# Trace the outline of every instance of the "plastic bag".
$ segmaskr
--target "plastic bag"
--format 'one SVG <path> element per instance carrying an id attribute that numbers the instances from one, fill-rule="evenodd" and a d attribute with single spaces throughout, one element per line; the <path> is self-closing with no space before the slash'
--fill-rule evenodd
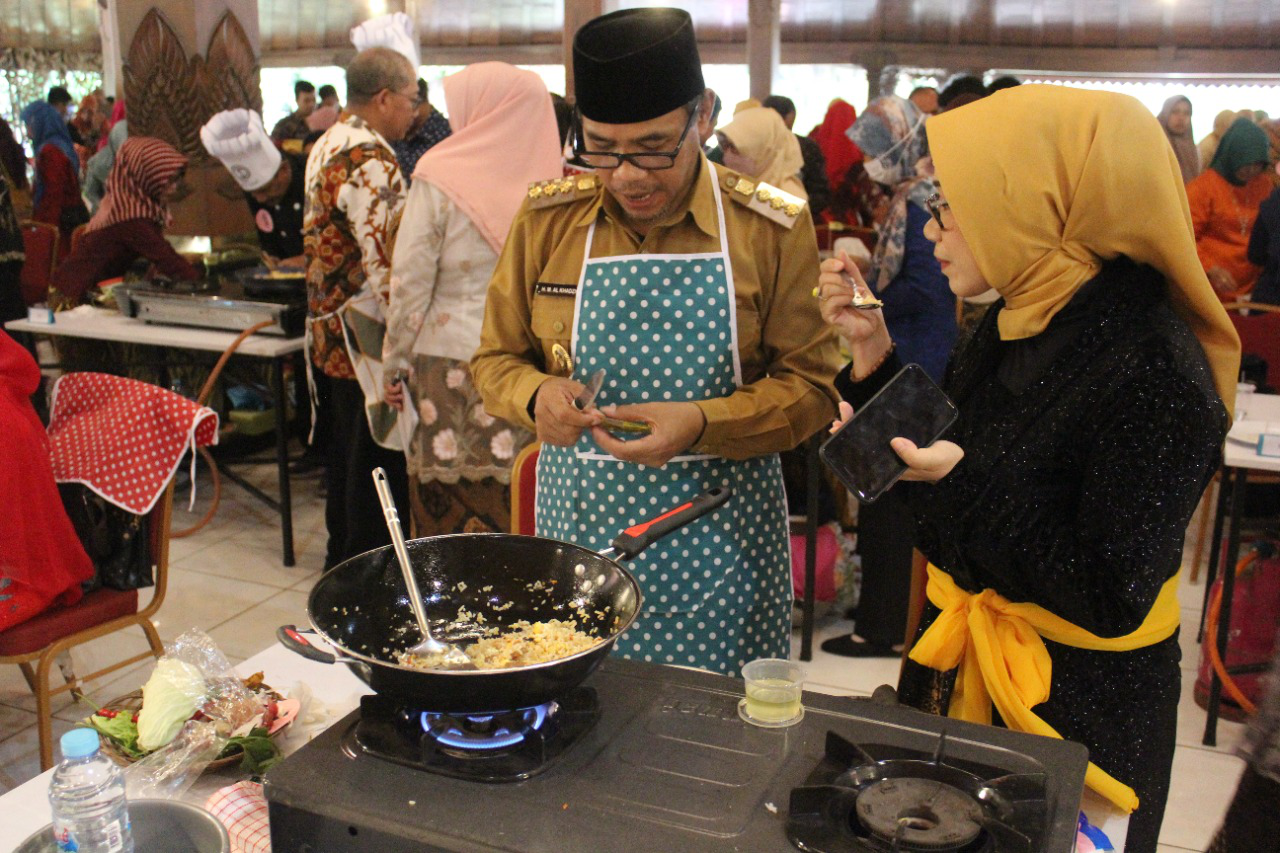
<path id="1" fill-rule="evenodd" d="M 262 714 L 262 703 L 235 673 L 226 657 L 207 634 L 197 629 L 183 634 L 166 647 L 166 657 L 183 661 L 199 670 L 205 681 L 205 692 L 196 717 L 187 721 L 172 741 L 125 769 L 127 790 L 129 798 L 176 798 L 186 791 L 224 749 L 230 737 L 249 726 Z"/>

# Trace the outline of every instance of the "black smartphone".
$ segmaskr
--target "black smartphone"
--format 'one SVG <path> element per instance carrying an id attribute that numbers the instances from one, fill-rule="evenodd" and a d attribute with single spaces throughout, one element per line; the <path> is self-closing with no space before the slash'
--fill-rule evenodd
<path id="1" fill-rule="evenodd" d="M 861 502 L 870 504 L 892 486 L 908 468 L 889 444 L 894 437 L 905 437 L 920 447 L 926 447 L 936 441 L 957 418 L 958 412 L 954 404 L 918 364 L 910 364 L 905 367 L 859 410 L 842 428 L 823 444 L 820 450 L 822 459 Z"/>

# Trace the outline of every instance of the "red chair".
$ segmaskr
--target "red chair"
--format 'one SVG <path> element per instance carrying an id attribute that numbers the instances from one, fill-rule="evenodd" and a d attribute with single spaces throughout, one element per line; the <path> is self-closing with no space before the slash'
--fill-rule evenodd
<path id="1" fill-rule="evenodd" d="M 1242 353 L 1255 355 L 1266 361 L 1268 366 L 1266 384 L 1275 387 L 1280 381 L 1280 306 L 1261 303 L 1233 302 L 1224 306 L 1241 339 Z M 1242 315 L 1238 309 L 1244 309 L 1254 313 Z"/>
<path id="2" fill-rule="evenodd" d="M 47 223 L 26 220 L 21 227 L 24 243 L 25 260 L 20 276 L 20 290 L 25 304 L 29 306 L 46 301 L 53 273 L 57 263 L 61 235 L 57 227 Z"/>
<path id="3" fill-rule="evenodd" d="M 48 770 L 53 764 L 52 697 L 67 691 L 79 696 L 79 680 L 89 681 L 148 658 L 163 656 L 164 648 L 152 619 L 164 601 L 167 585 L 169 532 L 173 490 L 171 485 L 149 514 L 151 537 L 150 547 L 155 581 L 151 599 L 144 609 L 138 610 L 139 592 L 100 588 L 86 595 L 74 605 L 53 608 L 0 633 L 0 664 L 17 664 L 37 699 L 37 707 L 41 770 Z M 68 662 L 60 664 L 58 659 L 74 647 L 135 626 L 142 627 L 150 649 L 78 678 Z M 65 684 L 50 688 L 50 676 L 55 665 L 59 666 Z"/>
<path id="4" fill-rule="evenodd" d="M 524 535 L 535 535 L 536 469 L 541 443 L 534 442 L 523 449 L 516 457 L 512 466 L 511 489 L 511 533 Z"/>

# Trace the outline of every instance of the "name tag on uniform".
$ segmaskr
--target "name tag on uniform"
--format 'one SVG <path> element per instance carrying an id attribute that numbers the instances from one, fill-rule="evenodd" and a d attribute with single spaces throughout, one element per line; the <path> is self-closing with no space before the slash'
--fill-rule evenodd
<path id="1" fill-rule="evenodd" d="M 577 288 L 576 284 L 561 284 L 542 282 L 535 283 L 535 295 L 541 295 L 565 297 L 576 297 Z"/>

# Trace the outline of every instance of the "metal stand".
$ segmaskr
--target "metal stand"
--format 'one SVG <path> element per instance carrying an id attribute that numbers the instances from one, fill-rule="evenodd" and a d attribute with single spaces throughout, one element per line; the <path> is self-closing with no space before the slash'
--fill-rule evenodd
<path id="1" fill-rule="evenodd" d="M 800 659 L 807 662 L 812 660 L 812 653 L 815 613 L 817 544 L 818 522 L 819 481 L 821 469 L 818 451 L 824 434 L 820 431 L 809 439 L 806 449 L 806 494 L 807 510 L 805 524 L 806 547 L 805 552 L 805 580 L 802 610 L 802 633 Z"/>

